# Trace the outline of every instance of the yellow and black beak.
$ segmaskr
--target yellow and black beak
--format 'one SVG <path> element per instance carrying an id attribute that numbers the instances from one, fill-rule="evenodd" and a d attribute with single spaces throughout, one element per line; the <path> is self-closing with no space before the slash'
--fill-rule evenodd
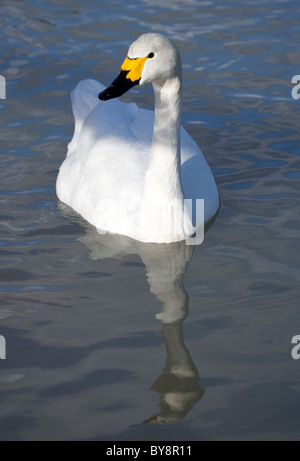
<path id="1" fill-rule="evenodd" d="M 111 85 L 99 94 L 99 99 L 104 101 L 118 97 L 122 95 L 134 86 L 139 84 L 145 62 L 148 57 L 131 59 L 127 57 L 121 67 L 121 70 L 118 76 L 111 84 Z"/>

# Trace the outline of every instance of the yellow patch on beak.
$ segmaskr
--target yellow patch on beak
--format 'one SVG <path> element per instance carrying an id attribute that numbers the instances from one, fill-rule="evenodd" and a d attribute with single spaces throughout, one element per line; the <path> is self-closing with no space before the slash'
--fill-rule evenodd
<path id="1" fill-rule="evenodd" d="M 142 73 L 145 61 L 146 61 L 148 57 L 142 58 L 131 59 L 127 57 L 126 58 L 121 67 L 121 71 L 127 71 L 126 79 L 130 79 L 133 82 L 139 80 L 140 80 Z"/>

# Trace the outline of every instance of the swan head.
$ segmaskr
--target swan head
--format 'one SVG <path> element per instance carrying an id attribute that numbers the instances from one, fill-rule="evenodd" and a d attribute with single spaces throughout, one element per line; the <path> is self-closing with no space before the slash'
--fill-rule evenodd
<path id="1" fill-rule="evenodd" d="M 135 85 L 143 85 L 151 82 L 162 86 L 168 80 L 174 78 L 181 80 L 181 61 L 179 52 L 176 46 L 170 39 L 163 35 L 158 33 L 147 33 L 139 37 L 129 48 L 127 56 L 121 67 L 118 77 L 112 82 L 110 86 L 99 94 L 99 99 L 105 101 L 122 95 Z"/>

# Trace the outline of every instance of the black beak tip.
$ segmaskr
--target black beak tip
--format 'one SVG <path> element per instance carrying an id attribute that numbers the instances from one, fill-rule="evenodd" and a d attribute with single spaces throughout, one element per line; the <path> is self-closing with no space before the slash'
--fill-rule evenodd
<path id="1" fill-rule="evenodd" d="M 109 94 L 107 90 L 102 91 L 101 94 L 100 92 L 98 96 L 99 100 L 105 101 L 109 99 Z"/>
<path id="2" fill-rule="evenodd" d="M 101 92 L 99 93 L 98 98 L 103 101 L 105 101 L 116 98 L 121 96 L 134 86 L 139 84 L 140 79 L 139 79 L 135 81 L 131 81 L 131 79 L 127 79 L 126 76 L 128 73 L 128 71 L 122 71 L 122 69 L 119 75 L 111 84 L 111 85 Z"/>

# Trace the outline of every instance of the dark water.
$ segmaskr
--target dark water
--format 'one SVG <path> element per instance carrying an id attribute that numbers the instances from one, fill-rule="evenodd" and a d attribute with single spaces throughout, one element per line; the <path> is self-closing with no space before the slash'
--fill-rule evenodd
<path id="1" fill-rule="evenodd" d="M 0 99 L 0 133 L 1 147 L 0 334 L 6 338 L 6 360 L 0 360 L 0 440 L 242 440 L 246 439 L 295 440 L 300 439 L 300 361 L 292 359 L 292 337 L 300 333 L 299 294 L 300 100 L 291 98 L 292 77 L 300 73 L 300 7 L 297 1 L 99 1 L 29 1 L 1 1 L 0 74 L 6 78 L 6 99 Z M 201 246 L 169 245 L 142 245 L 118 236 L 101 236 L 73 211 L 58 204 L 55 193 L 55 179 L 74 128 L 69 93 L 80 79 L 92 77 L 109 84 L 118 71 L 130 43 L 142 33 L 149 31 L 163 32 L 175 40 L 181 52 L 184 68 L 183 124 L 200 145 L 215 174 L 222 201 L 221 211 Z M 153 105 L 151 87 L 133 90 L 124 97 L 150 109 Z"/>

